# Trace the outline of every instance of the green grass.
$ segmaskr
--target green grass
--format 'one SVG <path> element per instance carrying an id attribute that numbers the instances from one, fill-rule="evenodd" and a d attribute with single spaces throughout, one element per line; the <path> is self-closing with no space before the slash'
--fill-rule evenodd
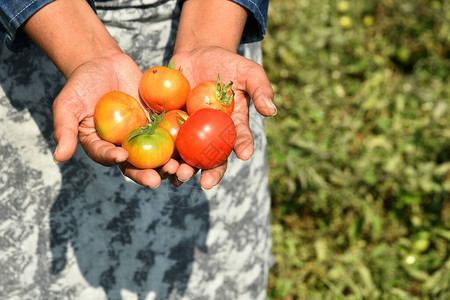
<path id="1" fill-rule="evenodd" d="M 263 42 L 264 64 L 276 94 L 277 116 L 267 120 L 266 127 L 269 143 L 270 186 L 272 195 L 273 247 L 276 263 L 270 274 L 269 293 L 271 299 L 450 299 L 450 1 L 389 0 L 347 1 L 270 0 L 268 34 Z"/>

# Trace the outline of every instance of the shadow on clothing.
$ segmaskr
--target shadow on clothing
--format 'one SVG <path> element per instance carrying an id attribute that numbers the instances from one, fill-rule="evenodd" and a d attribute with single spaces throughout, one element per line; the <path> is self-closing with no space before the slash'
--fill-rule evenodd
<path id="1" fill-rule="evenodd" d="M 55 288 L 64 293 L 81 292 L 81 286 L 66 287 L 64 282 L 79 271 L 90 286 L 103 288 L 109 300 L 122 299 L 121 290 L 125 289 L 137 294 L 143 300 L 150 292 L 154 291 L 157 299 L 166 299 L 174 294 L 183 295 L 191 276 L 195 251 L 207 252 L 206 241 L 209 229 L 209 204 L 197 181 L 192 180 L 178 189 L 163 183 L 156 191 L 140 186 L 125 179 L 116 168 L 107 168 L 91 162 L 79 147 L 74 157 L 68 162 L 58 164 L 62 178 L 61 187 L 56 199 L 43 199 L 42 204 L 30 203 L 50 215 L 50 233 L 41 228 L 38 248 L 48 253 L 37 253 L 39 260 L 44 260 L 36 274 L 39 279 L 34 283 L 42 296 L 53 294 Z M 14 54 L 0 46 L 0 83 L 12 106 L 20 112 L 28 110 L 41 133 L 42 144 L 29 146 L 44 149 L 54 149 L 51 107 L 53 100 L 64 84 L 64 78 L 38 49 L 32 49 L 22 53 Z M 68 282 L 81 282 L 78 278 Z M 36 178 L 43 185 L 44 179 Z M 52 261 L 48 260 L 50 250 Z"/>
<path id="2" fill-rule="evenodd" d="M 202 192 L 194 185 L 187 185 L 180 189 L 169 188 L 161 193 L 169 197 L 155 196 L 159 193 L 146 188 L 139 188 L 132 192 L 128 185 L 133 183 L 120 183 L 113 195 L 106 197 L 91 197 L 91 195 L 74 195 L 74 191 L 79 191 L 86 184 L 82 181 L 72 182 L 64 185 L 50 212 L 51 224 L 51 249 L 53 256 L 51 270 L 53 274 L 59 274 L 67 264 L 67 245 L 72 246 L 80 270 L 86 280 L 94 287 L 102 287 L 110 300 L 121 299 L 120 291 L 124 289 L 137 293 L 140 299 L 144 299 L 151 290 L 157 294 L 156 299 L 167 299 L 175 288 L 179 295 L 183 295 L 189 281 L 196 249 L 206 252 L 206 239 L 209 228 L 209 206 Z M 63 178 L 74 177 L 80 168 L 73 166 L 63 171 Z M 198 201 L 194 207 L 185 208 L 176 206 L 187 199 L 189 202 Z M 83 193 L 91 193 L 88 189 Z"/>

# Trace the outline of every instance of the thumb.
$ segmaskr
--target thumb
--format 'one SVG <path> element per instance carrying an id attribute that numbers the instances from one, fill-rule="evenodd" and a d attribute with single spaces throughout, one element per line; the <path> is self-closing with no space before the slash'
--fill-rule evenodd
<path id="1" fill-rule="evenodd" d="M 252 67 L 250 72 L 251 76 L 246 76 L 246 90 L 249 95 L 253 101 L 256 109 L 261 115 L 266 116 L 273 116 L 277 114 L 277 110 L 273 102 L 274 94 L 273 90 L 265 72 L 262 66 L 254 62 L 254 66 Z"/>
<path id="2" fill-rule="evenodd" d="M 75 152 L 77 146 L 78 126 L 78 121 L 74 113 L 68 109 L 64 109 L 63 101 L 57 98 L 53 105 L 54 140 L 56 141 L 57 146 L 54 153 L 54 160 L 58 162 L 63 162 L 68 160 L 72 157 Z"/>

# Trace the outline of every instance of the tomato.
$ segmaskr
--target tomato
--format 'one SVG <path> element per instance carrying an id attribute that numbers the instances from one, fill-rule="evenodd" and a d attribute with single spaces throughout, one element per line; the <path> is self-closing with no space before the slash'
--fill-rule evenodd
<path id="1" fill-rule="evenodd" d="M 139 85 L 139 93 L 145 103 L 154 111 L 160 113 L 164 110 L 167 111 L 179 109 L 185 106 L 187 95 L 189 94 L 191 87 L 189 82 L 180 70 L 174 69 L 173 64 L 169 67 L 161 66 L 156 66 L 149 69 L 142 75 Z"/>
<path id="2" fill-rule="evenodd" d="M 415 251 L 416 250 L 418 252 L 424 252 L 429 248 L 430 244 L 430 239 L 431 235 L 430 233 L 425 231 L 422 231 L 418 233 L 414 240 L 412 245 Z"/>
<path id="3" fill-rule="evenodd" d="M 173 110 L 166 112 L 163 119 L 159 125 L 158 126 L 162 127 L 169 131 L 172 136 L 173 140 L 176 141 L 177 137 L 180 127 L 180 122 L 184 122 L 188 117 L 187 113 L 185 111 L 179 110 Z M 176 159 L 180 157 L 179 156 L 177 149 L 175 148 L 173 152 L 172 157 Z"/>
<path id="4" fill-rule="evenodd" d="M 230 116 L 223 112 L 209 108 L 205 108 L 199 110 L 190 116 L 180 128 L 176 142 L 176 147 L 182 159 L 190 165 L 202 169 L 210 169 L 216 167 L 226 160 L 231 153 L 236 139 L 236 128 Z"/>
<path id="5" fill-rule="evenodd" d="M 212 108 L 226 113 L 231 114 L 234 108 L 234 92 L 231 87 L 232 87 L 233 82 L 231 82 L 227 85 L 221 85 L 220 77 L 218 76 L 217 81 L 206 81 L 199 84 L 190 92 L 186 101 L 186 105 L 187 111 L 190 115 L 202 108 Z"/>
<path id="6" fill-rule="evenodd" d="M 120 145 L 125 136 L 132 130 L 140 126 L 144 126 L 147 122 L 146 114 L 137 100 L 131 96 L 123 92 L 117 91 L 113 91 L 107 93 L 98 100 L 94 112 L 94 120 L 97 131 L 101 138 L 116 145 Z"/>
<path id="7" fill-rule="evenodd" d="M 165 129 L 152 124 L 147 125 L 149 126 L 144 126 L 131 131 L 124 139 L 121 146 L 129 153 L 128 161 L 134 166 L 141 169 L 152 169 L 163 165 L 170 159 L 174 149 L 174 142 L 170 133 Z"/>

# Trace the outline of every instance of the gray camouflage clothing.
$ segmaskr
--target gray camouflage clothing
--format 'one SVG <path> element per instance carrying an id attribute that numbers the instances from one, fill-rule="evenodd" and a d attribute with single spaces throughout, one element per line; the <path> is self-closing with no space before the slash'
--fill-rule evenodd
<path id="1" fill-rule="evenodd" d="M 249 161 L 243 162 L 232 155 L 225 176 L 218 186 L 207 192 L 200 188 L 198 175 L 177 189 L 166 181 L 154 190 L 136 184 L 124 177 L 116 167 L 106 168 L 91 161 L 79 146 L 73 158 L 68 162 L 56 164 L 51 157 L 55 148 L 51 110 L 52 102 L 65 83 L 64 77 L 37 47 L 15 54 L 2 45 L 0 49 L 0 250 L 0 299 L 10 300 L 43 299 L 109 300 L 124 299 L 264 299 L 269 268 L 271 263 L 270 246 L 270 198 L 267 185 L 266 144 L 262 119 L 252 106 L 251 113 L 251 126 L 255 140 L 255 153 Z M 98 14 L 124 51 L 132 57 L 142 70 L 166 63 L 172 54 L 180 9 L 178 1 L 130 1 L 100 1 L 96 3 Z M 260 43 L 251 43 L 240 47 L 240 53 L 257 62 L 261 62 Z"/>

